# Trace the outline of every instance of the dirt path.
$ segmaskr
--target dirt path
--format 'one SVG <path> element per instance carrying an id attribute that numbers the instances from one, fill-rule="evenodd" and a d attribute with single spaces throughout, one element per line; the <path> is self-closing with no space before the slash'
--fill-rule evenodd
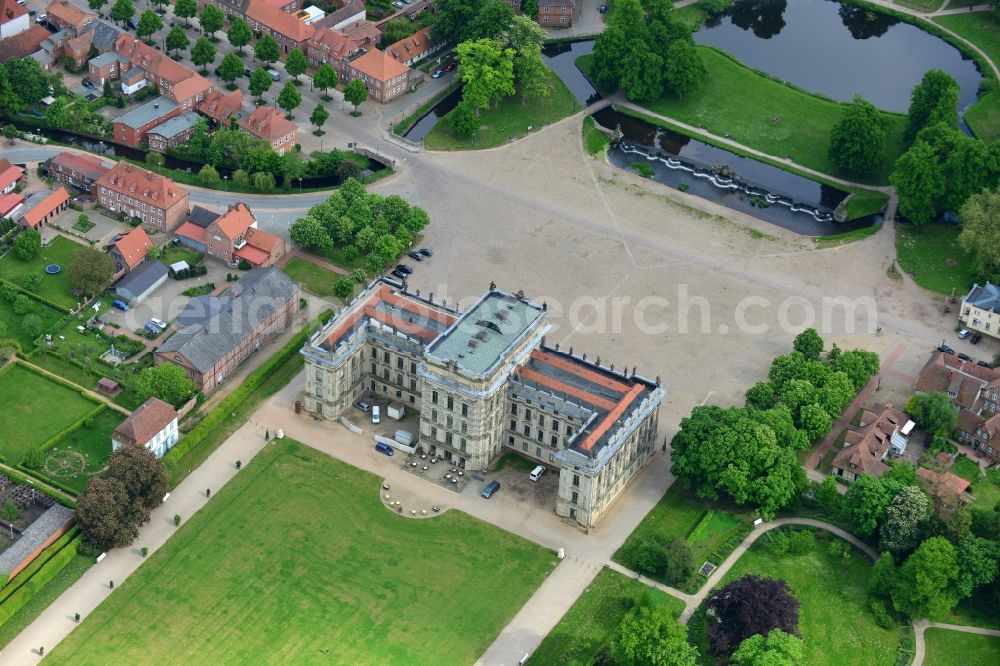
<path id="1" fill-rule="evenodd" d="M 914 658 L 910 666 L 922 666 L 926 655 L 926 646 L 925 633 L 928 628 L 936 628 L 955 631 L 996 637 L 1000 637 L 1000 630 L 980 628 L 981 627 L 964 626 L 935 622 L 931 622 L 927 620 L 919 620 L 914 622 L 915 644 Z"/>

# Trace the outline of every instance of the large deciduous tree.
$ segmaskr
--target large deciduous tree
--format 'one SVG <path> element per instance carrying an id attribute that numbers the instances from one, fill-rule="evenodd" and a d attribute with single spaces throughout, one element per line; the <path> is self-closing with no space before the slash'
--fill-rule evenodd
<path id="1" fill-rule="evenodd" d="M 301 104 L 302 97 L 293 81 L 288 81 L 282 89 L 278 96 L 277 101 L 278 105 L 288 113 L 288 117 L 291 118 L 291 112 Z"/>
<path id="2" fill-rule="evenodd" d="M 196 65 L 201 67 L 204 74 L 207 70 L 207 68 L 215 59 L 217 54 L 215 46 L 205 37 L 199 37 L 196 41 L 192 49 L 192 62 Z"/>
<path id="3" fill-rule="evenodd" d="M 308 68 L 308 61 L 304 52 L 300 49 L 292 49 L 288 54 L 285 64 L 286 72 L 298 82 L 298 76 L 306 72 Z"/>
<path id="4" fill-rule="evenodd" d="M 176 0 L 174 7 L 174 14 L 179 17 L 185 19 L 185 25 L 189 25 L 189 19 L 193 17 L 197 14 L 198 6 L 196 0 Z"/>
<path id="5" fill-rule="evenodd" d="M 666 58 L 665 81 L 668 88 L 681 99 L 698 88 L 703 80 L 707 70 L 696 48 L 690 41 L 679 39 L 673 41 L 667 49 Z"/>
<path id="6" fill-rule="evenodd" d="M 231 45 L 237 47 L 240 53 L 243 54 L 243 49 L 250 41 L 252 36 L 252 32 L 246 21 L 238 17 L 234 17 L 227 32 L 227 38 Z"/>
<path id="7" fill-rule="evenodd" d="M 900 488 L 884 482 L 873 475 L 865 473 L 852 483 L 847 492 L 845 498 L 849 521 L 854 532 L 862 536 L 873 535 L 882 521 L 893 498 Z"/>
<path id="8" fill-rule="evenodd" d="M 180 50 L 188 48 L 190 43 L 189 39 L 181 26 L 174 26 L 168 33 L 165 40 L 165 45 L 166 49 L 175 53 Z"/>
<path id="9" fill-rule="evenodd" d="M 146 10 L 140 15 L 135 34 L 141 38 L 145 38 L 153 34 L 164 26 L 163 22 L 159 15 L 152 10 Z"/>
<path id="10" fill-rule="evenodd" d="M 136 383 L 136 391 L 140 400 L 145 400 L 154 396 L 175 407 L 180 407 L 195 394 L 195 385 L 182 368 L 171 363 L 164 363 L 159 365 L 144 369 L 140 374 Z"/>
<path id="11" fill-rule="evenodd" d="M 942 392 L 934 392 L 930 393 L 922 393 L 915 395 L 908 406 L 908 413 L 920 427 L 931 434 L 947 435 L 957 428 L 957 413 L 949 396 Z"/>
<path id="12" fill-rule="evenodd" d="M 914 224 L 925 224 L 935 217 L 937 210 L 937 201 L 945 194 L 946 184 L 944 176 L 937 163 L 937 159 L 934 149 L 925 141 L 918 141 L 897 160 L 890 176 L 890 181 L 896 189 L 899 200 L 898 208 L 901 215 Z"/>
<path id="13" fill-rule="evenodd" d="M 119 22 L 124 26 L 126 22 L 134 16 L 135 10 L 133 3 L 129 0 L 116 0 L 111 10 L 111 16 L 115 21 Z"/>
<path id="14" fill-rule="evenodd" d="M 112 548 L 128 545 L 136 538 L 141 520 L 134 504 L 129 497 L 128 491 L 119 479 L 99 476 L 91 479 L 85 491 L 77 500 L 76 517 L 81 526 L 85 542 L 98 551 L 106 551 Z"/>
<path id="15" fill-rule="evenodd" d="M 499 99 L 514 94 L 514 73 L 513 64 L 514 50 L 502 47 L 499 42 L 489 39 L 479 39 L 474 41 L 463 42 L 457 46 L 456 51 L 460 65 L 460 74 L 464 83 L 463 94 L 463 101 L 471 106 L 477 113 Z"/>
<path id="16" fill-rule="evenodd" d="M 549 95 L 551 91 L 545 80 L 547 69 L 541 56 L 541 48 L 535 45 L 526 45 L 517 52 L 513 68 L 516 85 L 522 97 L 522 104 L 527 105 L 528 101 Z"/>
<path id="17" fill-rule="evenodd" d="M 199 22 L 203 31 L 211 37 L 219 30 L 221 30 L 224 24 L 224 15 L 221 9 L 214 5 L 210 4 L 206 4 L 199 18 Z"/>
<path id="18" fill-rule="evenodd" d="M 959 98 L 959 86 L 955 79 L 942 70 L 933 69 L 926 72 L 911 94 L 911 103 L 908 111 L 907 126 L 903 136 L 908 143 L 914 141 L 921 130 L 941 122 L 957 128 L 957 110 Z"/>
<path id="19" fill-rule="evenodd" d="M 336 72 L 332 66 L 328 64 L 322 64 L 317 69 L 313 76 L 313 82 L 315 87 L 322 91 L 324 99 L 328 99 L 327 90 L 336 86 L 339 82 L 339 78 Z"/>
<path id="20" fill-rule="evenodd" d="M 280 57 L 280 48 L 278 43 L 274 38 L 269 35 L 264 35 L 257 43 L 254 48 L 254 57 L 259 60 L 269 64 L 276 62 Z"/>
<path id="21" fill-rule="evenodd" d="M 353 114 L 358 115 L 358 107 L 367 100 L 369 93 L 368 89 L 364 82 L 358 79 L 354 79 L 346 84 L 343 91 L 344 99 L 354 107 Z"/>
<path id="22" fill-rule="evenodd" d="M 1000 277 L 1000 214 L 1000 188 L 985 190 L 968 198 L 960 210 L 961 232 L 959 236 L 959 242 L 964 249 L 975 256 L 979 271 L 989 278 L 995 281 Z"/>
<path id="23" fill-rule="evenodd" d="M 98 294 L 110 280 L 115 272 L 115 265 L 110 256 L 94 248 L 85 247 L 75 251 L 67 268 L 70 284 L 76 293 L 85 296 L 93 296 Z"/>
<path id="24" fill-rule="evenodd" d="M 112 452 L 108 460 L 106 475 L 121 482 L 125 489 L 131 502 L 142 515 L 143 520 L 147 519 L 151 511 L 158 506 L 169 489 L 169 484 L 164 464 L 155 454 L 144 446 L 125 445 Z"/>
<path id="25" fill-rule="evenodd" d="M 41 235 L 37 230 L 31 229 L 27 229 L 17 236 L 13 244 L 15 256 L 24 261 L 29 261 L 39 254 L 41 247 Z"/>
<path id="26" fill-rule="evenodd" d="M 806 360 L 812 361 L 818 359 L 824 348 L 824 342 L 822 338 L 814 328 L 807 328 L 795 337 L 793 344 L 793 349 L 801 353 Z"/>
<path id="27" fill-rule="evenodd" d="M 289 232 L 291 240 L 297 245 L 321 254 L 328 252 L 332 247 L 332 240 L 327 230 L 317 218 L 311 215 L 299 219 L 291 225 Z"/>
<path id="28" fill-rule="evenodd" d="M 958 571 L 957 586 L 958 597 L 962 599 L 970 597 L 980 587 L 992 583 L 998 577 L 998 565 L 1000 565 L 1000 542 L 969 534 L 958 543 L 957 554 Z"/>
<path id="29" fill-rule="evenodd" d="M 804 655 L 803 641 L 797 636 L 774 628 L 767 635 L 755 634 L 742 641 L 737 649 L 730 658 L 729 663 L 735 666 L 797 666 L 803 663 Z"/>
<path id="30" fill-rule="evenodd" d="M 228 84 L 232 84 L 234 82 L 244 74 L 244 68 L 243 61 L 234 53 L 227 53 L 223 58 L 219 67 L 219 77 Z"/>
<path id="31" fill-rule="evenodd" d="M 744 640 L 756 634 L 768 635 L 774 628 L 790 634 L 797 634 L 799 601 L 793 596 L 789 587 L 785 581 L 771 578 L 764 578 L 753 575 L 746 575 L 717 590 L 707 601 L 707 608 L 713 619 L 708 625 L 709 650 L 714 654 L 727 655 L 733 653 Z"/>
<path id="32" fill-rule="evenodd" d="M 642 607 L 624 617 L 618 627 L 611 644 L 611 653 L 616 666 L 698 666 L 698 649 L 687 642 L 687 631 L 685 626 L 678 623 L 666 606 L 660 606 L 654 609 Z"/>
<path id="33" fill-rule="evenodd" d="M 907 559 L 899 569 L 898 579 L 892 593 L 893 604 L 897 611 L 901 612 L 914 619 L 919 619 L 946 613 L 959 601 L 956 586 L 959 573 L 956 549 L 946 538 L 938 536 L 927 539 Z"/>
<path id="34" fill-rule="evenodd" d="M 888 123 L 878 110 L 859 95 L 855 95 L 853 102 L 845 107 L 838 122 L 832 127 L 828 154 L 830 159 L 839 168 L 849 173 L 864 177 L 872 176 L 881 168 L 885 160 L 885 146 L 888 135 Z"/>
<path id="35" fill-rule="evenodd" d="M 271 86 L 272 80 L 267 71 L 262 68 L 257 68 L 251 75 L 248 86 L 250 93 L 260 99 L 263 95 Z"/>
<path id="36" fill-rule="evenodd" d="M 929 516 L 930 502 L 926 494 L 916 486 L 909 485 L 902 488 L 894 497 L 887 508 L 885 517 L 879 529 L 881 550 L 889 552 L 898 558 L 912 550 L 919 541 L 922 528 Z"/>
<path id="37" fill-rule="evenodd" d="M 878 373 L 880 368 L 880 362 L 878 354 L 862 349 L 855 349 L 840 353 L 832 364 L 834 371 L 844 372 L 855 387 L 855 391 L 860 391 L 874 375 Z"/>

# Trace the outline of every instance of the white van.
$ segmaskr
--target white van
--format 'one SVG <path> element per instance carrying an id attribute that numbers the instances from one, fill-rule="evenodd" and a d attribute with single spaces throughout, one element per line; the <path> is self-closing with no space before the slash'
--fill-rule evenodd
<path id="1" fill-rule="evenodd" d="M 373 424 L 380 424 L 380 407 L 377 405 L 371 407 L 371 420 Z"/>
<path id="2" fill-rule="evenodd" d="M 546 469 L 545 465 L 539 465 L 535 467 L 529 475 L 529 479 L 532 481 L 538 481 L 541 476 L 545 473 Z"/>

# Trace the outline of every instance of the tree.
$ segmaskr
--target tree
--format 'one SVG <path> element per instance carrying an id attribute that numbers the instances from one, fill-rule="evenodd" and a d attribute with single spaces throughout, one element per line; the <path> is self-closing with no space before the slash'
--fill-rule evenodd
<path id="1" fill-rule="evenodd" d="M 322 132 L 322 127 L 329 117 L 329 113 L 323 105 L 317 103 L 312 112 L 310 118 L 310 122 L 316 127 L 315 134 L 320 135 Z"/>
<path id="2" fill-rule="evenodd" d="M 298 76 L 306 72 L 308 68 L 308 60 L 302 50 L 298 49 L 292 49 L 288 54 L 285 64 L 286 72 L 298 82 Z"/>
<path id="3" fill-rule="evenodd" d="M 34 58 L 27 57 L 18 59 L 10 59 L 3 65 L 7 73 L 7 78 L 11 83 L 16 82 L 11 88 L 14 98 L 23 106 L 32 106 L 37 104 L 48 94 L 49 78 Z"/>
<path id="4" fill-rule="evenodd" d="M 796 666 L 804 661 L 804 649 L 802 640 L 796 636 L 774 628 L 765 636 L 761 634 L 755 634 L 742 641 L 737 649 L 730 658 L 729 663 L 735 666 Z"/>
<path id="5" fill-rule="evenodd" d="M 795 337 L 793 344 L 793 349 L 801 353 L 805 359 L 810 361 L 818 359 L 823 350 L 824 342 L 822 338 L 814 328 L 807 328 Z"/>
<path id="6" fill-rule="evenodd" d="M 16 257 L 24 261 L 28 261 L 37 256 L 41 248 L 41 235 L 37 230 L 31 229 L 27 229 L 17 236 L 14 242 L 14 250 Z"/>
<path id="7" fill-rule="evenodd" d="M 270 172 L 257 172 L 252 175 L 251 179 L 255 189 L 259 191 L 266 191 L 274 189 L 276 185 L 274 174 Z"/>
<path id="8" fill-rule="evenodd" d="M 855 394 L 854 386 L 849 377 L 844 372 L 838 371 L 832 373 L 823 385 L 817 392 L 817 401 L 833 419 L 837 418 L 851 401 Z"/>
<path id="9" fill-rule="evenodd" d="M 854 386 L 856 392 L 861 390 L 875 374 L 879 373 L 880 363 L 878 354 L 866 350 L 856 349 L 840 353 L 833 364 L 834 371 L 845 373 Z"/>
<path id="10" fill-rule="evenodd" d="M 789 353 L 775 356 L 769 369 L 768 378 L 774 389 L 777 394 L 782 394 L 785 384 L 791 380 L 803 377 L 805 373 L 806 361 L 804 355 L 797 351 L 794 351 Z"/>
<path id="11" fill-rule="evenodd" d="M 115 21 L 119 22 L 124 26 L 127 21 L 133 17 L 135 13 L 135 9 L 131 0 L 116 0 L 111 10 L 111 16 Z"/>
<path id="12" fill-rule="evenodd" d="M 921 130 L 941 122 L 957 127 L 957 110 L 959 99 L 959 87 L 955 79 L 945 72 L 934 69 L 926 72 L 921 81 L 911 92 L 911 103 L 908 111 L 907 126 L 904 133 L 904 139 L 908 142 L 913 142 Z"/>
<path id="13" fill-rule="evenodd" d="M 223 29 L 224 21 L 224 14 L 216 5 L 206 4 L 199 18 L 199 22 L 203 31 L 212 37 L 216 31 Z"/>
<path id="14" fill-rule="evenodd" d="M 814 403 L 800 407 L 799 426 L 806 434 L 811 441 L 817 441 L 828 433 L 832 426 L 832 421 L 831 416 L 818 404 Z"/>
<path id="15" fill-rule="evenodd" d="M 149 513 L 162 503 L 162 499 L 169 489 L 169 484 L 164 464 L 155 454 L 144 446 L 125 445 L 112 452 L 108 459 L 106 475 L 121 482 L 125 489 L 131 502 L 138 507 L 143 520 L 148 519 Z"/>
<path id="16" fill-rule="evenodd" d="M 959 601 L 956 586 L 959 572 L 955 547 L 945 537 L 931 537 L 923 542 L 907 559 L 899 569 L 898 580 L 892 592 L 892 599 L 895 609 L 914 619 L 918 619 L 945 614 Z"/>
<path id="17" fill-rule="evenodd" d="M 514 74 L 516 84 L 520 91 L 522 98 L 522 104 L 526 106 L 529 99 L 535 99 L 547 96 L 551 91 L 545 80 L 548 70 L 542 59 L 540 47 L 530 43 L 517 52 L 517 56 L 514 60 Z"/>
<path id="18" fill-rule="evenodd" d="M 868 589 L 872 595 L 885 599 L 889 598 L 896 584 L 897 576 L 897 572 L 894 560 L 891 554 L 883 552 L 875 562 L 869 574 Z"/>
<path id="19" fill-rule="evenodd" d="M 176 54 L 177 51 L 188 48 L 190 44 L 189 39 L 181 26 L 174 26 L 168 33 L 166 37 L 165 44 L 167 50 L 172 51 Z"/>
<path id="20" fill-rule="evenodd" d="M 328 100 L 329 96 L 326 91 L 330 88 L 335 88 L 339 81 L 339 77 L 332 66 L 328 64 L 322 64 L 317 69 L 313 77 L 313 83 L 316 88 L 322 91 L 324 100 Z"/>
<path id="21" fill-rule="evenodd" d="M 684 40 L 675 40 L 670 45 L 667 51 L 665 79 L 668 88 L 681 98 L 697 89 L 700 85 L 707 71 L 700 55 L 690 41 Z"/>
<path id="22" fill-rule="evenodd" d="M 946 187 L 944 176 L 937 163 L 935 152 L 929 144 L 923 141 L 918 141 L 896 160 L 889 180 L 896 189 L 899 200 L 898 207 L 900 213 L 909 221 L 918 225 L 931 221 L 936 214 L 936 202 L 944 194 Z"/>
<path id="23" fill-rule="evenodd" d="M 631 554 L 630 559 L 631 566 L 636 570 L 647 575 L 659 575 L 663 570 L 666 565 L 666 555 L 661 545 L 654 541 L 645 541 L 637 546 Z"/>
<path id="24" fill-rule="evenodd" d="M 234 17 L 227 32 L 227 38 L 231 45 L 238 48 L 240 53 L 243 54 L 243 47 L 250 43 L 252 36 L 252 32 L 246 21 L 238 17 Z"/>
<path id="25" fill-rule="evenodd" d="M 349 298 L 352 294 L 354 290 L 354 283 L 350 278 L 342 277 L 335 281 L 333 288 L 333 293 L 337 298 L 345 299 Z"/>
<path id="26" fill-rule="evenodd" d="M 257 43 L 254 48 L 254 55 L 255 59 L 260 60 L 268 64 L 276 62 L 280 57 L 280 49 L 279 45 L 275 39 L 269 35 L 264 35 Z"/>
<path id="27" fill-rule="evenodd" d="M 218 171 L 211 164 L 206 164 L 199 170 L 198 177 L 200 182 L 207 186 L 211 186 L 220 183 L 220 176 Z"/>
<path id="28" fill-rule="evenodd" d="M 240 167 L 244 170 L 250 173 L 264 172 L 273 173 L 278 173 L 282 165 L 281 158 L 267 141 L 258 138 L 253 144 L 240 161 Z"/>
<path id="29" fill-rule="evenodd" d="M 1000 561 L 1000 546 L 998 542 L 973 535 L 967 535 L 959 544 L 957 550 L 958 573 L 957 586 L 958 597 L 962 599 L 970 597 L 977 588 L 991 583 L 997 578 Z"/>
<path id="30" fill-rule="evenodd" d="M 90 479 L 86 491 L 77 499 L 76 517 L 82 529 L 84 540 L 92 547 L 100 551 L 131 544 L 138 534 L 140 522 L 135 514 L 135 508 L 123 483 L 119 479 L 97 476 Z"/>
<path id="31" fill-rule="evenodd" d="M 774 406 L 775 398 L 775 393 L 773 385 L 769 382 L 761 381 L 746 391 L 746 409 L 765 410 Z"/>
<path id="32" fill-rule="evenodd" d="M 653 609 L 642 607 L 624 617 L 619 625 L 611 642 L 611 653 L 616 666 L 696 666 L 698 662 L 698 650 L 687 642 L 687 631 L 685 626 L 678 623 L 665 605 Z"/>
<path id="33" fill-rule="evenodd" d="M 20 322 L 20 326 L 23 332 L 31 338 L 36 338 L 42 331 L 43 327 L 43 323 L 39 315 L 33 313 L 29 313 L 24 315 Z"/>
<path id="34" fill-rule="evenodd" d="M 799 604 L 785 581 L 771 578 L 764 578 L 753 575 L 745 575 L 723 587 L 712 595 L 707 602 L 708 609 L 714 614 L 715 622 L 708 623 L 709 650 L 714 654 L 724 655 L 731 654 L 745 640 L 755 634 L 769 634 L 774 628 L 790 634 L 796 634 Z"/>
<path id="35" fill-rule="evenodd" d="M 359 115 L 358 106 L 364 103 L 368 96 L 368 89 L 364 83 L 358 79 L 354 79 L 347 83 L 344 88 L 343 94 L 346 101 L 354 106 L 353 115 Z"/>
<path id="36" fill-rule="evenodd" d="M 458 104 L 449 115 L 449 121 L 451 125 L 452 133 L 456 138 L 463 140 L 471 139 L 475 134 L 479 127 L 479 122 L 473 109 L 464 101 Z"/>
<path id="37" fill-rule="evenodd" d="M 850 485 L 845 497 L 846 506 L 852 531 L 861 536 L 867 536 L 873 534 L 883 519 L 897 489 L 869 473 L 864 473 Z"/>
<path id="38" fill-rule="evenodd" d="M 76 293 L 88 296 L 95 296 L 108 284 L 115 272 L 115 265 L 110 256 L 92 247 L 84 247 L 75 251 L 69 262 L 67 270 L 71 286 Z"/>
<path id="39" fill-rule="evenodd" d="M 20 514 L 20 509 L 17 504 L 10 500 L 8 500 L 3 503 L 2 511 L 4 519 L 9 523 L 16 521 Z"/>
<path id="40" fill-rule="evenodd" d="M 513 49 L 504 48 L 496 41 L 489 39 L 480 39 L 461 43 L 456 48 L 460 68 L 459 72 L 464 84 L 462 99 L 478 113 L 482 109 L 486 108 L 494 101 L 514 93 Z"/>
<path id="41" fill-rule="evenodd" d="M 649 101 L 655 99 L 663 94 L 665 69 L 662 57 L 649 49 L 645 43 L 640 40 L 634 40 L 627 43 L 623 59 L 620 65 L 619 76 L 619 85 L 625 92 L 630 101 L 638 102 Z"/>
<path id="42" fill-rule="evenodd" d="M 402 16 L 388 20 L 381 28 L 381 38 L 379 44 L 380 48 L 384 49 L 396 42 L 411 36 L 417 29 L 415 22 Z"/>
<path id="43" fill-rule="evenodd" d="M 891 553 L 897 558 L 913 549 L 919 541 L 922 527 L 928 516 L 930 505 L 928 497 L 917 486 L 904 486 L 892 500 L 886 511 L 886 516 L 880 527 L 880 549 Z"/>
<path id="44" fill-rule="evenodd" d="M 196 0 L 175 0 L 174 13 L 177 17 L 185 18 L 185 25 L 189 25 L 189 19 L 195 16 L 197 13 L 198 8 Z"/>
<path id="45" fill-rule="evenodd" d="M 694 572 L 694 563 L 691 549 L 685 539 L 671 539 L 663 548 L 666 556 L 666 562 L 664 566 L 665 579 L 672 585 L 678 585 L 687 581 Z"/>
<path id="46" fill-rule="evenodd" d="M 828 155 L 835 166 L 849 173 L 867 177 L 877 172 L 881 167 L 885 159 L 885 144 L 888 137 L 888 123 L 878 110 L 859 95 L 855 95 L 852 103 L 845 106 L 837 123 L 832 127 Z"/>
<path id="47" fill-rule="evenodd" d="M 598 36 L 594 44 L 591 75 L 598 87 L 618 87 L 621 76 L 621 67 L 625 54 L 629 47 L 629 37 L 624 29 L 616 25 L 611 25 Z"/>
<path id="48" fill-rule="evenodd" d="M 920 393 L 914 396 L 907 410 L 916 423 L 923 429 L 932 434 L 948 435 L 957 428 L 957 413 L 948 395 L 942 392 L 933 393 Z"/>
<path id="49" fill-rule="evenodd" d="M 997 218 L 996 211 L 1000 209 L 1000 187 L 993 189 L 988 189 L 969 197 L 961 208 L 959 214 L 962 227 L 958 241 L 963 248 L 975 256 L 979 271 L 995 281 L 1000 275 L 1000 219 Z"/>
<path id="50" fill-rule="evenodd" d="M 261 68 L 257 68 L 250 77 L 249 84 L 249 89 L 250 93 L 260 99 L 263 95 L 270 87 L 272 83 L 272 79 L 265 69 Z"/>
<path id="51" fill-rule="evenodd" d="M 205 37 L 199 37 L 192 50 L 192 62 L 196 65 L 202 67 L 202 73 L 206 72 L 208 67 L 215 59 L 217 54 L 215 46 Z"/>
<path id="52" fill-rule="evenodd" d="M 297 88 L 292 81 L 288 81 L 284 86 L 278 96 L 277 101 L 278 105 L 288 113 L 289 120 L 292 117 L 291 112 L 301 104 L 302 97 Z"/>
<path id="53" fill-rule="evenodd" d="M 546 39 L 545 30 L 534 20 L 528 16 L 522 5 L 522 11 L 524 15 L 516 15 L 511 18 L 508 27 L 499 34 L 498 41 L 505 47 L 511 48 L 518 52 L 528 47 L 537 47 L 541 49 Z"/>
<path id="54" fill-rule="evenodd" d="M 179 407 L 189 400 L 195 393 L 195 384 L 181 367 L 170 363 L 165 363 L 144 369 L 140 374 L 136 383 L 136 392 L 139 400 L 144 401 L 150 397 L 155 397 L 175 407 Z"/>
<path id="55" fill-rule="evenodd" d="M 107 1 L 108 0 L 88 0 L 88 7 L 95 12 L 100 10 Z"/>
<path id="56" fill-rule="evenodd" d="M 157 13 L 151 10 L 146 10 L 140 16 L 136 31 L 137 36 L 144 38 L 153 34 L 163 27 L 163 21 Z"/>
<path id="57" fill-rule="evenodd" d="M 228 84 L 232 84 L 236 80 L 242 76 L 244 72 L 244 66 L 242 60 L 234 53 L 228 53 L 223 58 L 219 67 L 219 77 Z"/>
<path id="58" fill-rule="evenodd" d="M 332 241 L 326 229 L 320 221 L 311 215 L 299 219 L 291 225 L 289 232 L 290 238 L 295 244 L 323 255 L 332 248 Z"/>

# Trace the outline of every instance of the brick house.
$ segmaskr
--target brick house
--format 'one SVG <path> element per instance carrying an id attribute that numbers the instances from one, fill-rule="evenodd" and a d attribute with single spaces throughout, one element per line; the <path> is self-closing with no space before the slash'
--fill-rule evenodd
<path id="1" fill-rule="evenodd" d="M 410 66 L 439 51 L 443 48 L 444 44 L 435 42 L 431 37 L 431 25 L 418 31 L 411 36 L 398 41 L 388 46 L 385 50 L 392 58 L 405 65 Z"/>
<path id="2" fill-rule="evenodd" d="M 192 133 L 199 117 L 195 112 L 185 112 L 166 121 L 149 130 L 146 136 L 151 151 L 164 152 L 168 148 L 176 147 L 184 143 Z"/>
<path id="3" fill-rule="evenodd" d="M 0 63 L 11 59 L 27 57 L 39 51 L 42 43 L 49 37 L 50 33 L 47 29 L 39 25 L 35 25 L 30 28 L 8 38 L 0 40 Z"/>
<path id="4" fill-rule="evenodd" d="M 286 252 L 284 241 L 279 237 L 258 229 L 256 219 L 246 203 L 240 202 L 230 206 L 227 212 L 221 216 L 197 207 L 193 210 L 189 218 L 175 233 L 184 245 L 195 249 L 235 267 L 243 260 L 255 268 L 272 267 Z"/>
<path id="5" fill-rule="evenodd" d="M 23 209 L 18 213 L 19 217 L 15 222 L 23 229 L 36 229 L 48 223 L 61 212 L 67 209 L 70 198 L 65 188 L 61 187 L 55 190 L 46 189 L 35 192 L 28 196 L 23 203 Z"/>
<path id="6" fill-rule="evenodd" d="M 155 245 L 140 225 L 114 243 L 109 250 L 109 255 L 114 262 L 116 272 L 130 272 L 144 262 L 149 251 Z"/>
<path id="7" fill-rule="evenodd" d="M 217 90 L 207 95 L 197 107 L 197 111 L 205 116 L 220 126 L 229 127 L 231 119 L 243 117 L 243 96 L 241 90 L 237 89 L 228 93 L 224 94 Z"/>
<path id="8" fill-rule="evenodd" d="M 126 162 L 118 162 L 113 168 L 96 182 L 97 202 L 102 206 L 113 212 L 123 212 L 126 216 L 137 218 L 149 229 L 166 232 L 172 230 L 183 221 L 189 210 L 188 192 L 177 186 L 172 180 Z"/>
<path id="9" fill-rule="evenodd" d="M 74 29 L 79 35 L 88 24 L 98 19 L 98 15 L 92 12 L 88 12 L 65 0 L 54 0 L 45 8 L 46 20 L 60 30 Z"/>
<path id="10" fill-rule="evenodd" d="M 180 106 L 167 97 L 158 97 L 113 120 L 112 124 L 115 142 L 138 149 L 145 141 L 149 131 L 173 117 L 181 114 Z"/>
<path id="11" fill-rule="evenodd" d="M 297 126 L 286 118 L 284 113 L 273 107 L 263 105 L 257 107 L 247 115 L 237 121 L 237 125 L 242 131 L 255 137 L 267 141 L 279 155 L 283 155 L 286 150 L 291 150 L 297 142 Z"/>
<path id="12" fill-rule="evenodd" d="M 98 179 L 111 169 L 98 158 L 90 155 L 72 153 L 64 151 L 54 157 L 48 162 L 47 171 L 50 178 L 69 187 L 96 195 L 94 184 Z"/>
<path id="13" fill-rule="evenodd" d="M 253 31 L 259 35 L 270 35 L 278 42 L 284 53 L 288 53 L 291 49 L 301 49 L 316 30 L 312 25 L 306 24 L 293 14 L 286 13 L 266 0 L 250 0 L 245 11 L 245 18 Z"/>
<path id="14" fill-rule="evenodd" d="M 78 70 L 88 63 L 91 47 L 100 55 L 106 53 L 114 48 L 115 41 L 123 34 L 123 30 L 102 20 L 94 20 L 85 25 L 84 31 L 66 42 L 63 48 L 64 56 L 70 58 L 73 62 L 73 67 Z"/>
<path id="15" fill-rule="evenodd" d="M 346 80 L 360 80 L 364 82 L 369 91 L 369 97 L 381 103 L 387 103 L 407 92 L 410 68 L 383 52 L 376 49 L 372 49 L 346 63 Z"/>
<path id="16" fill-rule="evenodd" d="M 153 452 L 157 458 L 162 458 L 179 440 L 178 425 L 178 414 L 173 407 L 154 396 L 149 398 L 112 432 L 112 451 L 116 450 L 124 446 L 141 446 Z"/>
<path id="17" fill-rule="evenodd" d="M 17 3 L 16 0 L 0 0 L 0 40 L 8 38 L 28 30 L 32 25 L 28 9 L 24 6 Z"/>
<path id="18" fill-rule="evenodd" d="M 0 158 L 0 195 L 12 192 L 23 178 L 25 173 L 24 169 L 11 163 L 7 158 Z"/>
<path id="19" fill-rule="evenodd" d="M 239 365 L 258 349 L 290 326 L 299 310 L 300 287 L 279 269 L 272 267 L 248 271 L 221 296 L 203 296 L 192 299 L 174 322 L 180 329 L 154 352 L 154 364 L 172 363 L 184 369 L 195 382 L 197 389 L 207 394 L 216 388 L 235 372 Z"/>
<path id="20" fill-rule="evenodd" d="M 114 55 L 105 55 L 95 59 L 89 64 L 88 77 L 98 87 L 102 86 L 106 78 L 113 80 L 121 79 L 128 72 L 136 68 L 141 71 L 145 83 L 140 85 L 138 79 L 130 84 L 126 94 L 134 93 L 146 85 L 155 85 L 161 95 L 168 97 L 181 106 L 185 112 L 191 110 L 210 92 L 214 90 L 214 85 L 199 74 L 128 34 L 121 34 L 115 43 Z"/>
<path id="21" fill-rule="evenodd" d="M 857 480 L 862 474 L 867 473 L 880 477 L 888 468 L 884 461 L 889 454 L 898 455 L 905 450 L 908 436 L 915 424 L 911 421 L 907 415 L 887 405 L 876 405 L 870 410 L 864 410 L 859 429 L 849 429 L 846 433 L 843 447 L 834 458 L 831 466 L 834 474 L 849 481 Z"/>
<path id="22" fill-rule="evenodd" d="M 365 48 L 372 48 L 374 44 L 367 44 L 361 40 L 350 36 L 339 30 L 328 28 L 320 28 L 308 41 L 306 45 L 306 52 L 309 62 L 314 66 L 329 64 L 335 69 L 341 79 L 346 78 L 346 61 Z"/>
<path id="23" fill-rule="evenodd" d="M 573 25 L 576 14 L 576 0 L 539 0 L 537 8 L 538 13 L 537 18 L 537 22 L 544 27 L 569 27 Z"/>

